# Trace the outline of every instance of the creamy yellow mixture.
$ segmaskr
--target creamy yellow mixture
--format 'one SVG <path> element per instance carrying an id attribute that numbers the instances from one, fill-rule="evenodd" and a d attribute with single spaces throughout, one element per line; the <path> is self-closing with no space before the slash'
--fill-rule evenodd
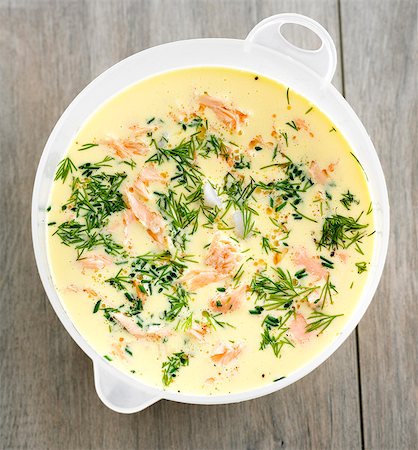
<path id="1" fill-rule="evenodd" d="M 285 377 L 311 360 L 337 337 L 355 308 L 366 280 L 373 247 L 373 212 L 365 174 L 344 138 L 321 111 L 290 89 L 262 76 L 226 68 L 195 68 L 167 73 L 138 83 L 106 102 L 83 126 L 57 170 L 48 213 L 49 257 L 56 288 L 68 313 L 80 333 L 110 363 L 149 384 L 180 392 L 214 394 L 244 391 Z"/>

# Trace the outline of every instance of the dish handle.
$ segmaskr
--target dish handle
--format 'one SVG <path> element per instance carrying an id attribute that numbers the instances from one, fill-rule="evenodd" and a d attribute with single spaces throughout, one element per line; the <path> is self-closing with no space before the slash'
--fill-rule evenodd
<path id="1" fill-rule="evenodd" d="M 290 13 L 285 13 L 272 16 L 263 20 L 256 25 L 247 36 L 246 40 L 272 49 L 280 52 L 307 66 L 327 82 L 331 82 L 336 70 L 337 56 L 335 45 L 329 33 L 317 22 L 310 18 L 303 15 Z M 315 50 L 309 50 L 300 48 L 292 44 L 285 38 L 281 32 L 281 27 L 286 24 L 295 24 L 303 26 L 307 28 L 316 34 L 320 38 L 322 43 L 319 49 Z"/>
<path id="2" fill-rule="evenodd" d="M 141 411 L 161 399 L 158 395 L 145 392 L 126 382 L 126 378 L 122 378 L 113 367 L 103 361 L 93 361 L 94 377 L 96 391 L 101 401 L 109 408 L 116 412 L 127 414 L 133 413 Z"/>

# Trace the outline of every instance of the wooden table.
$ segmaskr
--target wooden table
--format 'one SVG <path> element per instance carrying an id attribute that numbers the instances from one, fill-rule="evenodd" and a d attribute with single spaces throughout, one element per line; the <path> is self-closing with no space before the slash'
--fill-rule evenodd
<path id="1" fill-rule="evenodd" d="M 193 0 L 84 0 L 0 0 L 0 238 L 1 272 L 0 281 L 0 448 L 69 449 L 99 448 L 118 449 L 330 449 L 418 449 L 418 399 L 417 276 L 418 194 L 417 71 L 418 67 L 417 0 L 352 0 L 217 0 L 213 1 Z M 279 12 L 300 12 L 320 21 L 329 31 L 337 44 L 339 64 L 334 83 L 359 115 L 373 139 L 387 178 L 392 211 L 391 242 L 384 275 L 374 301 L 356 331 L 324 365 L 302 380 L 288 388 L 264 398 L 229 406 L 192 406 L 163 401 L 138 414 L 126 416 L 114 413 L 102 405 L 94 390 L 91 363 L 65 331 L 49 305 L 37 274 L 31 245 L 30 226 L 31 191 L 38 160 L 53 125 L 73 97 L 98 74 L 121 59 L 140 50 L 172 40 L 202 37 L 224 37 L 243 38 L 260 19 Z M 293 34 L 298 43 L 310 41 Z"/>

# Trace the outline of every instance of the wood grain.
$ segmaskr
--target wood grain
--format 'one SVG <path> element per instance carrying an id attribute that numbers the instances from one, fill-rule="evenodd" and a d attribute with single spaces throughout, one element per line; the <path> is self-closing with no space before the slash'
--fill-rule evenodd
<path id="1" fill-rule="evenodd" d="M 417 112 L 410 100 L 417 99 L 413 76 L 416 66 L 411 34 L 416 33 L 416 12 L 413 1 L 396 3 L 396 24 L 388 30 L 394 2 L 342 2 L 341 9 L 337 0 L 299 1 L 269 0 L 95 0 L 91 1 L 73 0 L 0 0 L 0 212 L 0 252 L 3 269 L 0 273 L 0 448 L 108 449 L 340 449 L 361 448 L 363 436 L 366 448 L 414 448 L 416 444 L 416 373 L 418 368 L 413 315 L 413 293 L 416 288 L 416 255 L 412 244 L 416 244 L 417 228 L 412 219 L 417 200 L 417 183 L 411 174 L 416 158 L 412 152 L 418 136 L 411 134 Z M 174 40 L 199 37 L 226 37 L 243 38 L 258 21 L 269 15 L 287 11 L 305 14 L 319 21 L 329 30 L 339 49 L 344 47 L 345 89 L 349 100 L 359 112 L 377 145 L 388 177 L 393 210 L 410 220 L 393 224 L 391 255 L 379 293 L 360 330 L 360 342 L 354 333 L 332 357 L 312 374 L 281 392 L 242 404 L 208 407 L 161 401 L 140 414 L 125 416 L 114 413 L 101 404 L 94 391 L 91 362 L 66 333 L 49 305 L 38 277 L 32 253 L 30 231 L 30 199 L 36 167 L 45 142 L 56 120 L 75 95 L 98 74 L 121 59 L 145 48 Z M 342 90 L 343 72 L 339 64 L 334 84 Z M 404 327 L 404 333 L 395 333 L 396 317 Z M 360 350 L 360 375 L 358 371 L 357 343 Z M 340 15 L 344 39 L 340 40 Z"/>
<path id="2" fill-rule="evenodd" d="M 418 184 L 417 180 L 418 162 L 417 150 L 418 134 L 417 118 L 418 112 L 417 79 L 418 67 L 418 3 L 414 1 L 386 1 L 371 0 L 364 9 L 364 2 L 356 1 L 342 3 L 342 21 L 346 98 L 358 113 L 376 146 L 387 179 L 391 208 L 391 231 L 389 252 L 384 275 L 374 301 L 359 326 L 359 347 L 364 435 L 365 448 L 382 449 L 418 449 L 418 342 L 416 327 L 417 320 L 418 266 L 417 250 L 418 246 Z M 360 75 L 358 67 L 368 77 Z"/>

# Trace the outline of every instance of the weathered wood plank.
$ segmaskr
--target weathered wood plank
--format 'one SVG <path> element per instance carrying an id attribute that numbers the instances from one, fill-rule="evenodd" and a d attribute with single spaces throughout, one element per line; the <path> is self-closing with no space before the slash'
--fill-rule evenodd
<path id="1" fill-rule="evenodd" d="M 418 4 L 415 0 L 391 1 L 370 0 L 366 3 L 361 1 L 342 2 L 342 22 L 346 96 L 363 121 L 374 142 L 385 172 L 388 185 L 391 207 L 391 236 L 389 252 L 384 275 L 374 301 L 359 327 L 359 350 L 361 373 L 362 401 L 365 449 L 410 449 L 418 447 L 418 343 L 416 331 L 418 279 L 417 239 L 418 233 L 417 209 L 418 205 L 418 186 L 417 179 L 418 161 L 416 144 L 418 140 L 417 116 L 418 112 L 418 27 Z"/>
<path id="2" fill-rule="evenodd" d="M 0 277 L 2 302 L 0 378 L 0 443 L 6 448 L 141 448 L 145 449 L 244 448 L 270 449 L 283 447 L 294 449 L 358 448 L 361 444 L 355 336 L 351 337 L 335 355 L 313 374 L 282 392 L 239 405 L 204 407 L 161 402 L 138 415 L 120 416 L 106 409 L 95 395 L 90 362 L 68 336 L 48 304 L 37 276 L 30 245 L 29 224 L 30 195 L 37 161 L 45 141 L 56 119 L 71 100 L 89 81 L 115 62 L 139 50 L 171 40 L 199 37 L 230 37 L 243 38 L 257 21 L 271 14 L 287 11 L 304 13 L 324 23 L 339 46 L 338 0 L 286 2 L 282 0 L 224 0 L 90 1 L 18 0 L 0 3 L 0 127 L 1 145 L 0 177 L 1 187 L 0 208 L 7 220 L 1 222 L 1 253 L 7 269 Z M 17 320 L 24 320 L 25 326 L 16 331 Z M 336 86 L 341 87 L 340 70 L 335 78 Z"/>

